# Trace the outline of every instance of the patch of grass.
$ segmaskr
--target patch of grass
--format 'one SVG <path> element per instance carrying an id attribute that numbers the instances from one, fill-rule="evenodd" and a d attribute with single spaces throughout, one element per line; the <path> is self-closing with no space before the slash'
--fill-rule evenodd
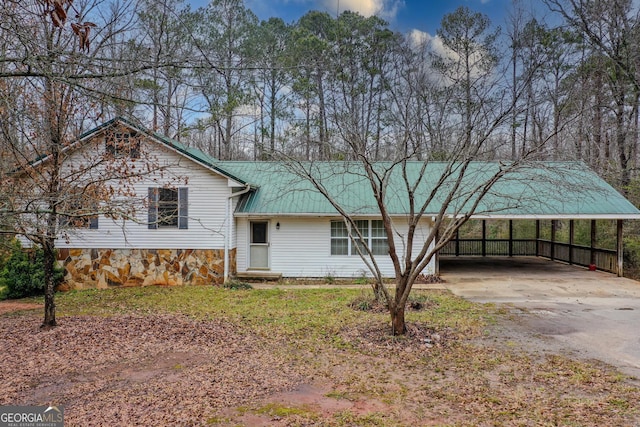
<path id="1" fill-rule="evenodd" d="M 228 280 L 223 286 L 224 288 L 234 290 L 249 290 L 254 288 L 251 284 L 237 280 Z"/>
<path id="2" fill-rule="evenodd" d="M 296 415 L 302 416 L 307 418 L 314 417 L 316 414 L 312 412 L 309 408 L 305 407 L 292 407 L 284 405 L 273 403 L 269 403 L 253 411 L 254 413 L 258 414 L 267 415 L 273 417 L 280 417 L 282 418 L 291 416 Z"/>
<path id="3" fill-rule="evenodd" d="M 194 287 L 165 287 L 125 288 L 98 290 L 74 291 L 57 295 L 57 302 L 60 315 L 98 315 L 107 316 L 125 313 L 145 313 L 160 312 L 179 313 L 198 318 L 223 318 L 242 327 L 250 328 L 267 335 L 271 334 L 308 337 L 312 339 L 334 335 L 345 324 L 350 322 L 365 321 L 365 317 L 348 309 L 347 304 L 359 290 L 344 289 L 260 289 L 232 292 L 220 287 Z"/>
<path id="4" fill-rule="evenodd" d="M 609 399 L 608 404 L 612 407 L 618 410 L 628 410 L 630 406 L 629 402 L 625 399 L 623 398 L 613 397 Z"/>
<path id="5" fill-rule="evenodd" d="M 206 423 L 208 425 L 228 425 L 231 421 L 231 419 L 227 417 L 214 417 L 207 418 Z"/>
<path id="6" fill-rule="evenodd" d="M 385 414 L 379 413 L 372 413 L 363 415 L 355 414 L 350 411 L 342 411 L 334 415 L 334 419 L 338 426 L 354 426 L 365 427 L 388 426 L 398 426 L 401 424 L 393 423 Z"/>
<path id="7" fill-rule="evenodd" d="M 325 398 L 326 397 L 338 400 L 352 400 L 349 393 L 342 391 L 335 391 L 335 390 L 325 394 Z"/>

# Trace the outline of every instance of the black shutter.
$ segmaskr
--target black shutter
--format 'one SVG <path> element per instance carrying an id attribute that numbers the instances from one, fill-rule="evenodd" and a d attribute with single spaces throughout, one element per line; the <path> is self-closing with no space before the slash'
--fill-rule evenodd
<path id="1" fill-rule="evenodd" d="M 178 189 L 178 229 L 188 229 L 188 188 L 184 187 Z"/>
<path id="2" fill-rule="evenodd" d="M 157 229 L 158 227 L 157 221 L 158 211 L 158 193 L 157 188 L 149 187 L 148 190 L 148 229 Z"/>
<path id="3" fill-rule="evenodd" d="M 99 224 L 98 217 L 97 215 L 89 218 L 89 228 L 92 229 L 98 229 L 99 227 L 98 228 Z"/>

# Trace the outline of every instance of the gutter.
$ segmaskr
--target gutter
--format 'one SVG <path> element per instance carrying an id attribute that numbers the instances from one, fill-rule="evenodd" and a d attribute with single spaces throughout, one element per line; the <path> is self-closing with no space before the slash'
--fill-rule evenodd
<path id="1" fill-rule="evenodd" d="M 225 218 L 226 226 L 226 230 L 224 238 L 224 264 L 223 283 L 226 283 L 228 281 L 229 273 L 229 252 L 231 244 L 232 224 L 231 212 L 232 202 L 233 198 L 247 193 L 252 190 L 251 184 L 246 184 L 245 188 L 237 192 L 233 193 L 227 197 L 226 209 Z"/>

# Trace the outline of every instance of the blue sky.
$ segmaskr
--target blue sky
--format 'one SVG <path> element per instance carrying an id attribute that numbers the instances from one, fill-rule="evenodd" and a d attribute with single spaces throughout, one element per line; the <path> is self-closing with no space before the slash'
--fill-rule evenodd
<path id="1" fill-rule="evenodd" d="M 290 23 L 295 21 L 310 10 L 320 10 L 335 14 L 338 9 L 338 4 L 341 11 L 346 9 L 355 10 L 366 16 L 375 13 L 388 21 L 392 29 L 403 33 L 407 33 L 415 29 L 434 35 L 443 16 L 454 11 L 458 6 L 465 5 L 474 11 L 488 15 L 494 25 L 498 25 L 504 28 L 505 17 L 511 6 L 511 0 L 245 0 L 245 4 L 262 20 L 277 16 Z M 205 6 L 209 0 L 188 0 L 194 7 Z"/>

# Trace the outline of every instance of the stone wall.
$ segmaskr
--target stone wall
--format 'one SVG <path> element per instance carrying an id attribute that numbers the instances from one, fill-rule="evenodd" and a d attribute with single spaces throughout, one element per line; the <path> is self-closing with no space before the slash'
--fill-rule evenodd
<path id="1" fill-rule="evenodd" d="M 203 285 L 222 284 L 224 272 L 224 250 L 219 249 L 61 249 L 57 258 L 66 270 L 64 283 L 59 288 L 63 290 L 93 288 L 105 288 L 121 286 L 178 285 Z M 235 249 L 231 249 L 229 274 L 234 274 L 236 270 L 235 260 L 236 256 Z"/>

